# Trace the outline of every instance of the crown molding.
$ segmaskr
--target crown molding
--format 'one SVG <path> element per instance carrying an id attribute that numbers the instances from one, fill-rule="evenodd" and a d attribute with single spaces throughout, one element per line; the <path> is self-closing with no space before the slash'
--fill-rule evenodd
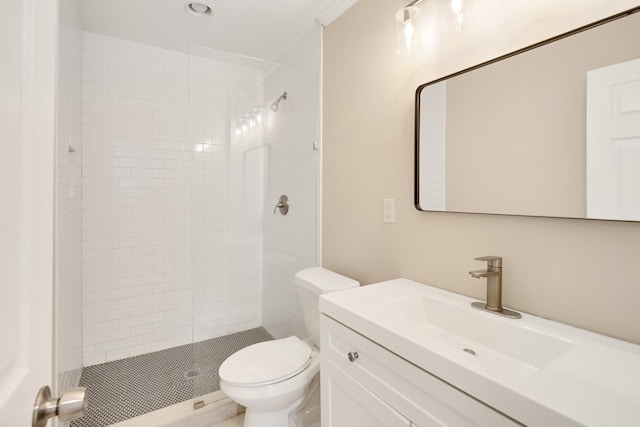
<path id="1" fill-rule="evenodd" d="M 331 24 L 331 23 L 345 12 L 359 0 L 334 0 L 325 8 L 321 12 L 317 14 L 316 19 L 319 23 L 325 27 Z"/>

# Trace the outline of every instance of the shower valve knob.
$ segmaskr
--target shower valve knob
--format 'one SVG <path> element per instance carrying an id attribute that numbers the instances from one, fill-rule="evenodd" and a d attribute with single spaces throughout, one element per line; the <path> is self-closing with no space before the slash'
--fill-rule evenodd
<path id="1" fill-rule="evenodd" d="M 277 210 L 279 210 L 282 215 L 286 215 L 288 213 L 289 207 L 288 197 L 285 195 L 281 195 L 278 201 L 278 202 L 274 208 L 273 214 L 275 215 Z"/>

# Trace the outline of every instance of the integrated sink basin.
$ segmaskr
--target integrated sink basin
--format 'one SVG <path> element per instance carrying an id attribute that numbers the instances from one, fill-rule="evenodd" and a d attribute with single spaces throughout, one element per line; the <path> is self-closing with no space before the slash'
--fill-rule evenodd
<path id="1" fill-rule="evenodd" d="M 530 426 L 637 426 L 640 419 L 640 346 L 526 314 L 520 319 L 510 319 L 470 307 L 473 299 L 406 279 L 397 279 L 345 291 L 323 295 L 320 300 L 320 313 L 332 318 L 440 379 L 472 396 L 520 423 Z"/>
<path id="2" fill-rule="evenodd" d="M 477 363 L 509 370 L 520 375 L 528 375 L 532 374 L 569 351 L 573 345 L 571 341 L 521 325 L 518 320 L 506 319 L 484 312 L 470 309 L 469 304 L 423 295 L 396 299 L 388 302 L 373 304 L 367 307 L 373 317 L 377 318 L 390 329 L 413 339 L 430 341 L 433 346 L 441 346 L 447 350 L 466 353 L 467 357 L 475 357 Z"/>

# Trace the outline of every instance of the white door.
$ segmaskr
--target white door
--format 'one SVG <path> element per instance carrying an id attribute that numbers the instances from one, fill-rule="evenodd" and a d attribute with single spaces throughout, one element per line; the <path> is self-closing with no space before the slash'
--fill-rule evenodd
<path id="1" fill-rule="evenodd" d="M 57 0 L 0 0 L 0 145 L 0 426 L 31 426 L 32 409 L 37 392 L 42 385 L 51 385 L 53 378 L 53 248 L 54 196 L 54 131 L 57 27 Z"/>
<path id="2" fill-rule="evenodd" d="M 589 71 L 587 78 L 587 217 L 602 219 L 640 220 L 640 59 Z"/>

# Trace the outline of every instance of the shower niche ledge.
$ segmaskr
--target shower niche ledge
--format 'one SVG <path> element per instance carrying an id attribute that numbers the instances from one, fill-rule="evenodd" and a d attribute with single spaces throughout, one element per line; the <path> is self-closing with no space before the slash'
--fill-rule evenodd
<path id="1" fill-rule="evenodd" d="M 348 424 L 359 408 L 364 408 L 359 416 L 374 414 L 383 421 L 380 426 L 415 426 L 438 425 L 473 426 L 549 426 L 635 426 L 640 415 L 640 346 L 525 314 L 519 319 L 511 319 L 474 309 L 470 298 L 406 279 L 396 279 L 321 297 L 322 377 L 323 418 L 328 426 L 337 427 Z"/>

